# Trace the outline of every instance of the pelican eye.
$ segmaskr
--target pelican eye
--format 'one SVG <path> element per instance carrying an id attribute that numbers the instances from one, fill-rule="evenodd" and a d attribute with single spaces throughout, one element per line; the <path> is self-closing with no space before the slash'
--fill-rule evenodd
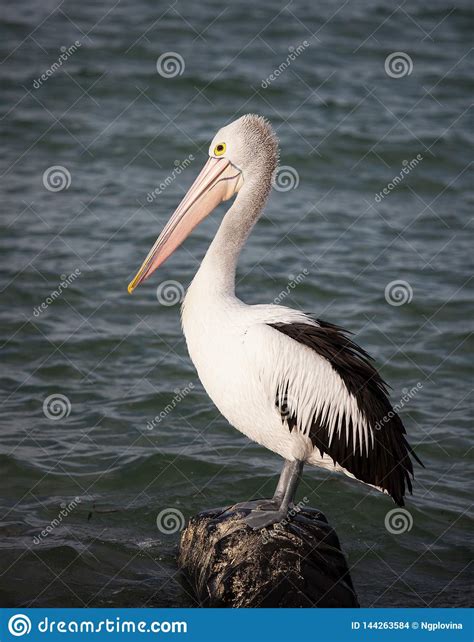
<path id="1" fill-rule="evenodd" d="M 219 143 L 221 144 L 217 144 L 214 149 L 214 155 L 217 156 L 221 156 L 225 153 L 226 149 L 226 144 L 224 143 Z"/>

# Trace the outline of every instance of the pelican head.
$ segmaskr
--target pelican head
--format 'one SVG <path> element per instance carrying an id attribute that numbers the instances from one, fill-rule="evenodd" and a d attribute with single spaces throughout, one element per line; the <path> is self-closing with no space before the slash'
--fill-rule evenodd
<path id="1" fill-rule="evenodd" d="M 259 182 L 266 179 L 269 189 L 271 177 L 278 163 L 278 141 L 269 123 L 262 117 L 250 114 L 242 117 L 220 129 L 212 140 L 209 149 L 209 157 L 204 167 L 167 223 L 128 288 L 129 293 L 150 276 L 179 246 L 198 224 L 204 220 L 220 203 L 233 197 L 245 186 L 259 188 Z"/>

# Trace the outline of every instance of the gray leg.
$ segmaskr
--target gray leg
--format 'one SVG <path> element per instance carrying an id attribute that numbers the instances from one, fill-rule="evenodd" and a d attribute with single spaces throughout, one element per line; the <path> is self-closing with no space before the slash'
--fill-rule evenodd
<path id="1" fill-rule="evenodd" d="M 285 484 L 283 497 L 279 508 L 282 509 L 286 512 L 289 506 L 293 503 L 296 493 L 297 488 L 299 484 L 304 466 L 304 462 L 299 460 L 295 460 L 292 462 L 286 462 L 282 473 L 286 471 L 286 465 L 288 464 L 288 472 L 285 476 Z M 277 491 L 280 484 L 280 481 L 277 488 Z"/>
<path id="2" fill-rule="evenodd" d="M 293 462 L 285 460 L 273 498 L 280 505 L 283 499 L 288 483 L 289 479 L 291 475 L 291 469 Z"/>
<path id="3" fill-rule="evenodd" d="M 286 461 L 283 468 L 272 502 L 273 506 L 268 506 L 268 508 L 263 505 L 252 509 L 249 515 L 245 517 L 243 521 L 254 529 L 260 529 L 281 521 L 287 517 L 288 509 L 293 502 L 300 479 L 304 464 L 305 463 L 296 459 L 294 462 Z"/>
<path id="4" fill-rule="evenodd" d="M 237 503 L 231 509 L 269 511 L 274 511 L 279 509 L 283 501 L 290 479 L 292 472 L 292 467 L 295 463 L 288 460 L 284 460 L 284 464 L 280 475 L 279 480 L 272 499 L 260 499 Z"/>

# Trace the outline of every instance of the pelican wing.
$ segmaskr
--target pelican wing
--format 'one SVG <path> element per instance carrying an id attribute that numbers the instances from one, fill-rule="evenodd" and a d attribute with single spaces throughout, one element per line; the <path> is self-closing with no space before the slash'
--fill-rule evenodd
<path id="1" fill-rule="evenodd" d="M 321 456 L 329 456 L 333 462 L 361 481 L 377 487 L 391 495 L 397 504 L 402 505 L 406 488 L 410 493 L 413 470 L 410 453 L 419 461 L 406 440 L 406 432 L 402 422 L 388 399 L 386 385 L 373 365 L 370 356 L 349 338 L 346 332 L 337 326 L 308 318 L 291 322 L 272 321 L 252 327 L 253 345 L 259 347 L 255 356 L 265 388 L 289 431 L 298 430 L 309 438 Z"/>

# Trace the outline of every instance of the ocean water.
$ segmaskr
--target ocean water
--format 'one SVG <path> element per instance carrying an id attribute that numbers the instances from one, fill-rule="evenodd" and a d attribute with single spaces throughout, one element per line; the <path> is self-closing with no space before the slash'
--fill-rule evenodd
<path id="1" fill-rule="evenodd" d="M 219 127 L 248 111 L 270 118 L 281 140 L 281 180 L 240 259 L 237 293 L 248 303 L 280 301 L 352 330 L 356 340 L 375 357 L 425 468 L 417 466 L 413 497 L 408 499 L 405 513 L 393 515 L 390 499 L 344 477 L 307 468 L 297 496 L 323 511 L 340 536 L 362 606 L 467 606 L 469 602 L 472 524 L 469 458 L 472 451 L 471 363 L 472 188 L 472 8 L 469 2 L 308 2 L 153 2 L 25 0 L 4 6 L 0 30 L 1 118 L 1 264 L 0 593 L 2 606 L 194 606 L 194 600 L 178 574 L 175 560 L 179 531 L 186 519 L 201 510 L 272 493 L 282 461 L 229 427 L 208 399 L 189 360 L 181 330 L 177 300 L 190 282 L 226 209 L 222 205 L 148 282 L 129 297 L 126 287 L 154 240 L 205 161 L 208 144 Z"/>

